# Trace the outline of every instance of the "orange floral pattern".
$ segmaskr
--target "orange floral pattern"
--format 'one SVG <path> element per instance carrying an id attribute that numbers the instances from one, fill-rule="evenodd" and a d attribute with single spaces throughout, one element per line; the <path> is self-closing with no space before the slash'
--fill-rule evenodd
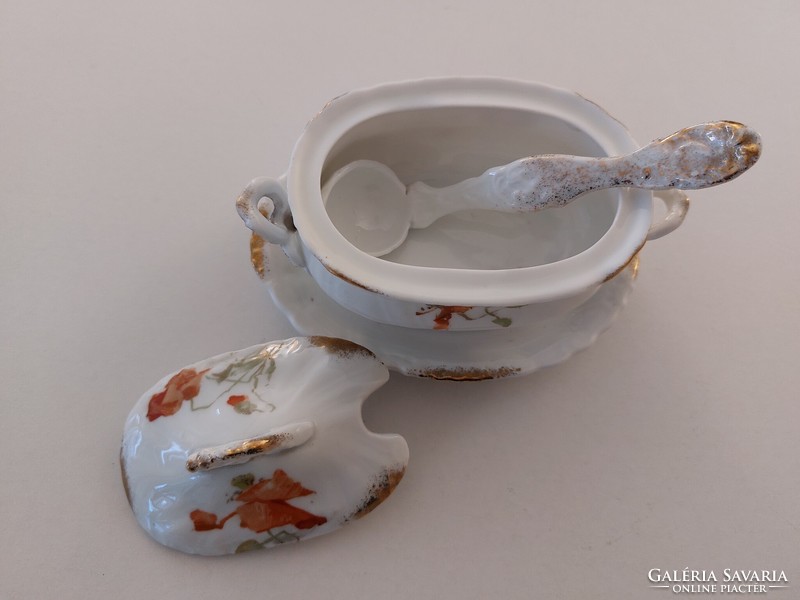
<path id="1" fill-rule="evenodd" d="M 416 312 L 417 317 L 434 311 L 438 311 L 434 318 L 434 330 L 449 330 L 450 322 L 454 314 L 464 315 L 474 307 L 467 306 L 449 306 L 431 305 Z"/>
<path id="2" fill-rule="evenodd" d="M 240 395 L 230 395 L 226 403 L 229 405 L 238 413 L 248 415 L 254 412 L 263 412 L 254 403 L 250 401 L 247 395 L 242 394 Z"/>
<path id="3" fill-rule="evenodd" d="M 193 399 L 199 394 L 202 377 L 209 369 L 198 372 L 190 367 L 181 370 L 168 381 L 164 389 L 151 397 L 148 406 L 147 419 L 153 421 L 160 417 L 173 415 L 179 411 L 184 401 Z"/>
<path id="4" fill-rule="evenodd" d="M 435 311 L 433 330 L 448 330 L 450 326 L 453 316 L 458 316 L 469 321 L 481 319 L 485 317 L 492 317 L 491 322 L 501 327 L 509 327 L 512 323 L 512 319 L 498 314 L 499 308 L 482 307 L 462 306 L 425 305 L 415 313 L 418 316 L 425 315 Z M 480 310 L 482 308 L 483 312 L 478 314 L 469 314 L 473 309 Z M 509 308 L 521 308 L 518 306 L 514 306 Z"/>
<path id="5" fill-rule="evenodd" d="M 235 516 L 239 517 L 240 527 L 249 529 L 257 533 L 263 533 L 278 527 L 290 525 L 302 530 L 326 523 L 327 518 L 313 514 L 288 503 L 289 500 L 315 493 L 291 478 L 282 469 L 276 469 L 270 479 L 255 481 L 252 474 L 236 477 L 231 484 L 243 490 L 234 495 L 233 500 L 244 503 L 226 516 L 220 519 L 215 514 L 198 509 L 192 511 L 189 515 L 196 531 L 207 531 L 223 528 L 228 521 Z"/>

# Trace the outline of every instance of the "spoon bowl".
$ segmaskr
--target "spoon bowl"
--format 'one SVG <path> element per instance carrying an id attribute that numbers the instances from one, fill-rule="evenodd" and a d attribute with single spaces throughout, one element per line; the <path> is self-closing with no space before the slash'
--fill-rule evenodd
<path id="1" fill-rule="evenodd" d="M 411 204 L 408 200 L 406 187 L 389 167 L 379 162 L 368 160 L 357 160 L 339 169 L 323 188 L 322 195 L 326 202 L 326 209 L 331 220 L 338 230 L 359 249 L 374 256 L 384 255 L 400 246 L 406 238 L 412 217 Z"/>

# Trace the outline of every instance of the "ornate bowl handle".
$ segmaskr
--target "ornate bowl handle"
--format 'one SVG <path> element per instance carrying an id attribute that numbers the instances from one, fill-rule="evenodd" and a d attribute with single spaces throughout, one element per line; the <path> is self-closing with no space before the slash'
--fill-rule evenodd
<path id="1" fill-rule="evenodd" d="M 653 192 L 654 197 L 657 198 L 664 203 L 667 209 L 667 214 L 657 222 L 652 224 L 650 228 L 646 239 L 649 241 L 657 239 L 673 231 L 682 224 L 685 219 L 689 209 L 690 203 L 688 196 L 682 191 L 674 189 Z"/>
<path id="2" fill-rule="evenodd" d="M 294 226 L 289 205 L 287 192 L 281 182 L 275 179 L 266 177 L 260 177 L 251 181 L 236 201 L 237 212 L 248 228 L 271 243 L 280 245 L 286 254 L 294 264 L 301 267 L 305 265 L 299 236 Z M 270 208 L 267 199 L 273 204 Z"/>

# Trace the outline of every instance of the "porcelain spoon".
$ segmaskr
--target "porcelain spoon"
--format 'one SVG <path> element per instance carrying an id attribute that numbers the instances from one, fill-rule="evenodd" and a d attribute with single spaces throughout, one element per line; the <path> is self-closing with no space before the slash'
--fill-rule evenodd
<path id="1" fill-rule="evenodd" d="M 563 155 L 542 155 L 523 158 L 503 166 L 490 168 L 481 175 L 447 187 L 435 188 L 418 181 L 406 187 L 389 167 L 379 162 L 368 160 L 355 161 L 337 170 L 323 188 L 322 193 L 329 216 L 339 231 L 359 249 L 374 256 L 387 254 L 402 244 L 411 228 L 424 228 L 446 215 L 460 210 L 485 209 L 512 212 L 534 211 L 564 205 L 587 191 L 618 187 L 629 187 L 653 190 L 676 189 L 700 189 L 724 183 L 740 175 L 757 161 L 761 152 L 760 136 L 748 126 L 732 121 L 718 121 L 687 128 L 654 142 L 628 155 L 598 158 Z"/>

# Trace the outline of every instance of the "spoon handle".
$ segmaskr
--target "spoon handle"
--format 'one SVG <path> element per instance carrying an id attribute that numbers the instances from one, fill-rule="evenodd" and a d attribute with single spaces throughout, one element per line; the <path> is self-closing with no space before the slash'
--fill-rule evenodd
<path id="1" fill-rule="evenodd" d="M 761 152 L 760 136 L 749 127 L 733 121 L 718 121 L 683 129 L 663 139 L 655 141 L 631 154 L 616 157 L 596 158 L 561 155 L 544 155 L 525 158 L 488 170 L 482 175 L 445 188 L 433 188 L 421 183 L 412 184 L 407 190 L 412 209 L 411 227 L 425 227 L 446 214 L 464 209 L 485 209 L 507 211 L 534 211 L 566 204 L 576 197 L 588 191 L 618 187 L 630 187 L 655 190 L 670 189 L 700 189 L 720 184 L 737 177 L 757 161 Z"/>

